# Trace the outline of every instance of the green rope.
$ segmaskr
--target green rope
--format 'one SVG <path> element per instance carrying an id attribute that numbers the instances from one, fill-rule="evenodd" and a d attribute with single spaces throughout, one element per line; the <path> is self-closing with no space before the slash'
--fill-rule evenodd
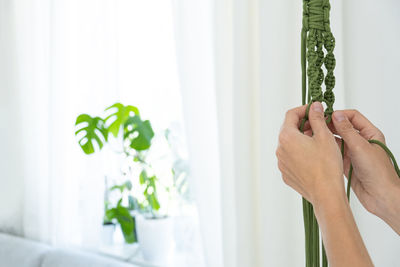
<path id="1" fill-rule="evenodd" d="M 301 57 L 302 79 L 302 105 L 306 104 L 306 96 L 308 105 L 306 110 L 306 114 L 300 125 L 300 129 L 303 133 L 305 123 L 308 119 L 309 110 L 311 103 L 317 101 L 326 103 L 325 115 L 327 116 L 327 123 L 331 122 L 331 118 L 333 111 L 333 106 L 335 99 L 333 91 L 335 84 L 335 77 L 333 73 L 336 63 L 334 55 L 335 40 L 330 28 L 330 4 L 328 0 L 303 0 L 303 25 L 301 33 Z M 320 267 L 319 229 L 318 224 L 313 209 L 312 204 L 303 198 L 303 215 L 305 231 L 306 263 L 306 267 Z M 327 267 L 327 257 L 322 243 L 322 259 L 323 267 Z M 322 92 L 322 85 L 325 80 L 326 91 Z M 322 66 L 325 66 L 327 73 L 325 77 Z M 328 52 L 324 56 L 324 49 Z"/>
<path id="2" fill-rule="evenodd" d="M 303 0 L 303 25 L 301 33 L 301 58 L 302 80 L 302 105 L 308 104 L 305 115 L 301 122 L 299 129 L 304 133 L 304 126 L 308 118 L 309 110 L 312 103 L 317 101 L 326 103 L 325 115 L 327 124 L 331 122 L 335 97 L 333 90 L 335 83 L 334 71 L 336 64 L 334 53 L 335 43 L 335 39 L 331 31 L 330 24 L 330 5 L 329 0 Z M 305 237 L 306 267 L 320 267 L 320 243 L 318 223 L 315 216 L 312 204 L 303 198 L 302 200 Z M 400 177 L 400 170 L 392 153 L 382 142 L 375 140 L 369 140 L 370 143 L 376 144 L 386 151 L 390 158 L 399 177 Z M 348 177 L 348 181 L 346 193 L 350 201 L 350 189 L 353 167 L 351 163 Z M 324 246 L 321 239 L 322 247 L 322 267 L 328 267 L 328 262 Z M 344 157 L 344 142 L 342 138 L 341 151 Z M 325 83 L 325 92 L 322 91 L 322 84 Z M 326 70 L 326 76 L 322 68 L 324 66 Z"/>

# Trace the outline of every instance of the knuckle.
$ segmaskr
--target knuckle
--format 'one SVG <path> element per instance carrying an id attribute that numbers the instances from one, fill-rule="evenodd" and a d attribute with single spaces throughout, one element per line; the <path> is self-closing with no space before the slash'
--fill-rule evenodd
<path id="1" fill-rule="evenodd" d="M 288 109 L 290 110 L 287 110 L 285 114 L 285 118 L 289 118 L 287 117 L 291 116 L 292 112 L 293 114 L 293 109 Z"/>
<path id="2" fill-rule="evenodd" d="M 310 122 L 311 121 L 315 121 L 313 122 L 317 121 L 321 121 L 324 120 L 324 116 L 323 113 L 314 113 L 313 115 L 309 117 Z"/>
<path id="3" fill-rule="evenodd" d="M 358 115 L 362 115 L 361 114 L 357 109 L 352 109 L 348 110 L 352 113 L 353 113 L 358 116 Z"/>
<path id="4" fill-rule="evenodd" d="M 376 134 L 378 139 L 380 139 L 384 144 L 386 140 L 385 141 L 385 137 L 383 133 L 378 129 L 375 130 L 377 130 L 377 134 Z"/>
<path id="5" fill-rule="evenodd" d="M 283 130 L 279 135 L 279 143 L 282 144 L 286 144 L 290 139 L 289 133 L 287 131 Z"/>
<path id="6" fill-rule="evenodd" d="M 341 131 L 344 133 L 346 133 L 354 131 L 353 125 L 351 123 L 347 121 L 343 121 L 341 125 L 340 126 Z"/>
<path id="7" fill-rule="evenodd" d="M 361 144 L 357 144 L 353 146 L 351 150 L 352 150 L 351 152 L 353 153 L 350 153 L 356 155 L 364 151 L 365 147 L 365 146 Z"/>
<path id="8" fill-rule="evenodd" d="M 289 179 L 288 179 L 286 175 L 282 175 L 282 179 L 283 181 L 286 185 L 290 185 Z"/>

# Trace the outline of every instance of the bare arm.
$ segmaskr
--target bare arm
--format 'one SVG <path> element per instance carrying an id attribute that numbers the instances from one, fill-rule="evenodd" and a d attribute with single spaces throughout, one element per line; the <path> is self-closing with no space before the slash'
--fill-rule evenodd
<path id="1" fill-rule="evenodd" d="M 299 122 L 305 114 L 305 106 L 291 110 L 287 113 L 285 121 L 281 129 L 278 148 L 276 152 L 278 163 L 284 182 L 294 189 L 313 204 L 317 219 L 320 226 L 329 262 L 331 267 L 356 266 L 373 266 L 356 225 L 347 201 L 344 189 L 342 156 L 332 133 L 326 125 L 321 104 L 317 102 L 311 106 L 309 117 L 310 125 L 313 135 L 309 131 L 303 134 L 298 130 Z"/>
<path id="2" fill-rule="evenodd" d="M 372 262 L 361 237 L 358 229 L 347 201 L 346 196 L 343 191 L 343 194 L 334 198 L 330 196 L 324 199 L 320 199 L 314 203 L 314 209 L 321 231 L 328 259 L 330 266 L 350 266 L 354 267 L 363 266 L 373 266 Z"/>
<path id="3" fill-rule="evenodd" d="M 333 115 L 333 124 L 330 129 L 336 134 L 340 135 L 345 141 L 344 170 L 344 174 L 348 175 L 351 162 L 354 168 L 351 185 L 353 190 L 364 207 L 370 212 L 376 215 L 385 221 L 395 231 L 400 235 L 400 179 L 395 171 L 392 163 L 385 151 L 379 145 L 371 144 L 366 140 L 373 139 L 378 140 L 385 144 L 385 139 L 383 133 L 358 111 L 354 110 L 345 110 L 341 111 L 335 111 Z"/>

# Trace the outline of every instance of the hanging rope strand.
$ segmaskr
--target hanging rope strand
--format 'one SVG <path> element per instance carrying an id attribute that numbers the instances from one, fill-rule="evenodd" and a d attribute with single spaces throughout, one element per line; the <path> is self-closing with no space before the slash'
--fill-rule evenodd
<path id="1" fill-rule="evenodd" d="M 333 53 L 335 42 L 330 29 L 330 22 L 329 18 L 330 6 L 329 1 L 325 0 L 303 0 L 303 26 L 301 36 L 301 55 L 302 77 L 302 103 L 306 105 L 306 94 L 308 104 L 305 116 L 301 122 L 300 130 L 303 131 L 305 123 L 308 119 L 309 110 L 311 103 L 317 101 L 327 103 L 327 108 L 324 113 L 328 116 L 328 122 L 330 122 L 333 109 L 334 97 L 333 90 L 335 83 L 335 78 L 333 74 L 335 66 L 335 59 Z M 305 241 L 306 251 L 306 267 L 320 267 L 319 227 L 313 209 L 312 204 L 303 198 L 303 204 L 304 224 L 306 237 Z M 323 267 L 327 267 L 327 257 L 322 243 L 322 257 Z M 325 79 L 326 92 L 324 94 L 322 90 L 322 85 Z M 324 77 L 324 73 L 322 68 L 323 64 L 327 70 L 327 77 Z M 325 58 L 323 48 L 328 52 Z"/>

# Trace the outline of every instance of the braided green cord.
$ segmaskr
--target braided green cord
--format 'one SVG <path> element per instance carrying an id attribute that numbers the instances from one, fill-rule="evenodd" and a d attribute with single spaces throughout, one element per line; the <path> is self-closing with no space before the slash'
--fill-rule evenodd
<path id="1" fill-rule="evenodd" d="M 335 47 L 335 39 L 330 28 L 330 5 L 329 0 L 303 0 L 303 21 L 301 49 L 302 73 L 302 99 L 304 105 L 307 89 L 307 77 L 308 79 L 308 104 L 317 101 L 326 103 L 325 115 L 327 116 L 327 122 L 331 122 L 331 116 L 333 112 L 333 106 L 335 99 L 333 91 L 335 84 L 335 77 L 333 73 L 336 63 L 333 52 Z M 322 68 L 323 64 L 328 72 L 325 77 Z M 321 86 L 324 80 L 326 89 L 324 93 Z M 327 51 L 326 56 L 324 56 L 323 47 Z"/>
<path id="2" fill-rule="evenodd" d="M 329 0 L 303 0 L 303 26 L 301 34 L 301 56 L 302 78 L 302 103 L 306 105 L 306 95 L 308 105 L 306 110 L 306 114 L 301 123 L 300 130 L 303 131 L 305 123 L 308 119 L 309 108 L 311 103 L 317 101 L 326 103 L 327 107 L 325 111 L 327 117 L 327 123 L 331 122 L 331 116 L 333 112 L 333 106 L 335 99 L 333 92 L 335 84 L 335 78 L 333 73 L 336 63 L 333 53 L 335 45 L 335 40 L 331 32 L 329 15 L 330 11 L 330 5 Z M 318 224 L 313 209 L 312 204 L 303 198 L 303 214 L 306 239 L 305 238 L 306 256 L 306 267 L 320 267 L 319 229 Z M 327 267 L 327 257 L 322 243 L 322 257 L 323 267 Z M 323 64 L 327 71 L 326 77 L 324 77 Z M 325 92 L 322 91 L 322 85 L 325 79 Z M 323 47 L 328 52 L 324 57 Z"/>
<path id="3" fill-rule="evenodd" d="M 334 57 L 335 39 L 330 28 L 330 5 L 329 0 L 303 0 L 303 25 L 301 33 L 301 58 L 302 80 L 302 105 L 308 104 L 305 115 L 301 122 L 299 129 L 304 133 L 304 126 L 308 118 L 309 111 L 311 104 L 316 101 L 323 102 L 327 105 L 324 113 L 327 118 L 326 123 L 331 122 L 335 97 L 333 90 L 335 83 L 334 71 L 336 64 L 335 55 Z M 303 198 L 303 214 L 305 233 L 306 267 L 319 267 L 320 263 L 319 230 L 318 223 L 315 216 L 312 204 Z M 376 144 L 386 151 L 391 160 L 400 179 L 400 170 L 392 153 L 383 143 L 377 140 L 369 140 L 370 143 Z M 348 200 L 350 201 L 350 191 L 351 179 L 353 171 L 353 165 L 350 163 L 350 167 L 346 192 Z M 328 267 L 328 262 L 324 246 L 322 242 L 322 267 Z M 342 138 L 341 150 L 343 158 L 344 156 L 344 140 Z M 322 91 L 322 84 L 325 83 L 325 92 Z M 324 77 L 323 65 L 327 71 Z M 324 48 L 327 52 L 324 56 Z"/>

